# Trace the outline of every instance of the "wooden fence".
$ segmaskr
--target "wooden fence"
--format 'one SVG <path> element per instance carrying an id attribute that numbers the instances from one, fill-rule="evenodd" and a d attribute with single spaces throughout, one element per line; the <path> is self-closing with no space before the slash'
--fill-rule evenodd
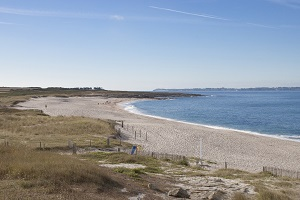
<path id="1" fill-rule="evenodd" d="M 171 154 L 163 153 L 154 152 L 148 151 L 139 150 L 133 154 L 137 155 L 148 156 L 149 156 L 159 159 L 166 159 L 174 161 L 179 161 L 186 160 L 186 157 L 182 155 Z M 131 154 L 132 149 L 125 149 L 120 151 L 125 152 L 127 152 L 125 153 Z"/>
<path id="2" fill-rule="evenodd" d="M 264 166 L 263 168 L 263 172 L 269 172 L 274 175 L 276 176 L 283 177 L 288 177 L 298 179 L 300 179 L 300 172 L 296 171 L 287 170 L 273 167 L 268 167 Z"/>
<path id="3" fill-rule="evenodd" d="M 149 156 L 159 159 L 167 159 L 175 161 L 179 161 L 187 159 L 186 158 L 186 157 L 182 155 L 171 154 L 163 153 L 154 152 L 144 151 L 139 151 L 138 154 L 141 155 L 145 156 Z"/>

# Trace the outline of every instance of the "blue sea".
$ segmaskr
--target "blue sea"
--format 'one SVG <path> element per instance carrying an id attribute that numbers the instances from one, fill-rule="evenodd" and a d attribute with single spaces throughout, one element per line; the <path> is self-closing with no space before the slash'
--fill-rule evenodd
<path id="1" fill-rule="evenodd" d="M 187 93 L 202 94 L 206 96 L 192 97 L 183 97 L 171 99 L 159 100 L 139 101 L 133 102 L 127 105 L 127 110 L 137 113 L 191 123 L 208 126 L 213 128 L 232 129 L 255 134 L 262 134 L 282 138 L 300 141 L 300 91 L 281 90 L 277 91 L 273 90 L 269 91 L 248 91 L 231 91 L 190 91 Z"/>

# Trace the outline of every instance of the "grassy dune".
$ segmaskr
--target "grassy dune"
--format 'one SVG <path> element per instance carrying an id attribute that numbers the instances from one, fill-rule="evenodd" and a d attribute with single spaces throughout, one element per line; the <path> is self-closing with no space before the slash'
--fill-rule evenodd
<path id="1" fill-rule="evenodd" d="M 62 147 L 62 148 L 67 146 L 69 139 L 79 146 L 88 146 L 91 144 L 98 147 L 105 145 L 107 136 L 115 134 L 114 123 L 112 122 L 95 119 L 80 117 L 65 117 L 61 116 L 57 117 L 53 117 L 47 116 L 39 111 L 25 111 L 5 108 L 0 110 L 0 142 L 5 140 L 11 143 L 22 143 L 28 146 L 34 147 L 38 147 L 41 143 L 46 145 L 46 147 L 56 148 Z"/>
<path id="2" fill-rule="evenodd" d="M 32 196 L 32 192 L 38 194 L 40 199 L 54 198 L 60 196 L 64 198 L 70 198 L 77 193 L 75 189 L 77 187 L 86 187 L 93 188 L 94 191 L 121 187 L 120 184 L 109 177 L 98 167 L 87 162 L 79 160 L 73 157 L 60 155 L 45 151 L 37 151 L 21 146 L 14 146 L 6 147 L 1 144 L 0 149 L 1 162 L 0 163 L 0 188 L 2 188 L 0 195 L 0 199 L 30 199 Z M 8 188 L 5 190 L 3 189 L 8 183 L 13 184 L 14 190 Z"/>

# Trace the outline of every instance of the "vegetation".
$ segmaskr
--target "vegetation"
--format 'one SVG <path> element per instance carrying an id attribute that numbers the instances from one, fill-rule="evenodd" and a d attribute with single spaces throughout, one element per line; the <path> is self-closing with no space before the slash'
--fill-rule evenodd
<path id="1" fill-rule="evenodd" d="M 66 97 L 79 95 L 86 96 L 92 95 L 120 97 L 154 97 L 148 93 L 112 92 L 99 89 L 95 90 L 89 89 L 60 89 L 56 88 L 44 89 L 37 88 L 12 90 L 0 87 L 0 199 L 49 199 L 99 199 L 99 195 L 106 199 L 122 199 L 124 194 L 120 194 L 120 189 L 124 187 L 125 182 L 122 182 L 122 176 L 126 180 L 133 178 L 134 182 L 129 183 L 135 189 L 134 181 L 144 184 L 144 180 L 152 179 L 155 174 L 159 174 L 187 176 L 212 176 L 230 179 L 239 179 L 256 187 L 257 194 L 255 198 L 259 200 L 284 199 L 300 199 L 300 184 L 299 180 L 275 177 L 268 173 L 251 173 L 234 169 L 223 169 L 212 172 L 191 166 L 188 159 L 178 162 L 167 160 L 159 160 L 151 157 L 115 152 L 111 153 L 101 152 L 93 152 L 80 155 L 70 155 L 71 150 L 67 147 L 69 139 L 82 149 L 92 149 L 89 147 L 108 148 L 106 141 L 109 136 L 116 134 L 114 127 L 114 122 L 82 117 L 51 117 L 38 110 L 19 110 L 9 107 L 21 101 L 40 96 L 62 96 Z M 142 165 L 146 168 L 130 169 L 120 167 L 113 170 L 103 169 L 98 166 L 99 161 L 112 164 L 125 163 Z M 110 147 L 129 147 L 130 145 L 111 138 Z M 237 192 L 232 198 L 236 200 L 248 200 L 249 197 Z M 110 190 L 109 196 L 105 196 L 105 190 Z M 159 180 L 159 177 L 155 177 L 155 182 Z"/>
<path id="2" fill-rule="evenodd" d="M 232 200 L 251 200 L 243 194 L 241 193 L 235 193 L 233 196 Z"/>
<path id="3" fill-rule="evenodd" d="M 283 177 L 275 177 L 271 174 L 266 172 L 255 173 L 251 173 L 239 170 L 233 169 L 221 169 L 214 172 L 209 175 L 231 179 L 241 179 L 250 184 L 254 186 L 257 193 L 256 198 L 258 200 L 280 200 L 287 199 L 285 200 L 299 199 L 300 195 L 299 192 L 294 192 L 298 190 L 300 184 L 299 180 Z M 238 193 L 234 195 L 234 199 L 247 199 L 246 197 Z"/>
<path id="4" fill-rule="evenodd" d="M 61 116 L 57 117 L 51 117 L 44 114 L 39 111 L 33 110 L 20 110 L 4 108 L 0 109 L 0 139 L 6 140 L 10 143 L 22 143 L 32 147 L 39 147 L 41 143 L 48 148 L 57 149 L 66 147 L 70 139 L 79 146 L 83 147 L 87 147 L 91 145 L 99 147 L 105 147 L 107 136 L 115 134 L 114 124 L 111 122 L 95 119 L 80 117 L 65 117 Z M 112 146 L 119 145 L 119 141 L 110 142 Z"/>
<path id="5" fill-rule="evenodd" d="M 53 196 L 58 194 L 65 198 L 71 198 L 76 192 L 75 187 L 86 185 L 96 191 L 100 189 L 102 190 L 111 188 L 120 187 L 119 183 L 113 180 L 108 176 L 98 167 L 90 163 L 83 161 L 81 161 L 73 157 L 61 155 L 45 151 L 36 151 L 23 146 L 6 146 L 0 145 L 0 155 L 1 159 L 0 166 L 0 178 L 1 182 L 0 186 L 2 190 L 0 193 L 0 199 L 5 199 L 5 197 L 9 197 L 12 199 L 30 199 L 30 193 L 28 190 L 36 192 L 40 194 L 42 199 Z M 13 184 L 14 188 L 18 188 L 17 190 L 3 189 L 8 182 Z"/>
<path id="6" fill-rule="evenodd" d="M 199 96 L 201 95 L 186 94 L 180 93 L 158 92 L 139 92 L 117 91 L 109 91 L 97 88 L 96 89 L 86 88 L 45 88 L 47 89 L 39 88 L 0 88 L 0 107 L 4 107 L 13 106 L 20 102 L 24 102 L 31 98 L 44 97 L 49 96 L 62 97 L 85 96 L 100 96 L 104 97 L 125 98 L 165 98 L 172 97 L 195 96 Z"/>

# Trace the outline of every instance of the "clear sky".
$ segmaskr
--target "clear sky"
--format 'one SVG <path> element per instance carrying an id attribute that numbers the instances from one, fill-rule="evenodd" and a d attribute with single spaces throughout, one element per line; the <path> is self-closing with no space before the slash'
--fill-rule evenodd
<path id="1" fill-rule="evenodd" d="M 79 87 L 100 87 L 113 90 L 152 90 L 158 88 L 254 87 L 300 86 L 300 0 L 114 0 L 0 0 L 0 86 Z"/>

